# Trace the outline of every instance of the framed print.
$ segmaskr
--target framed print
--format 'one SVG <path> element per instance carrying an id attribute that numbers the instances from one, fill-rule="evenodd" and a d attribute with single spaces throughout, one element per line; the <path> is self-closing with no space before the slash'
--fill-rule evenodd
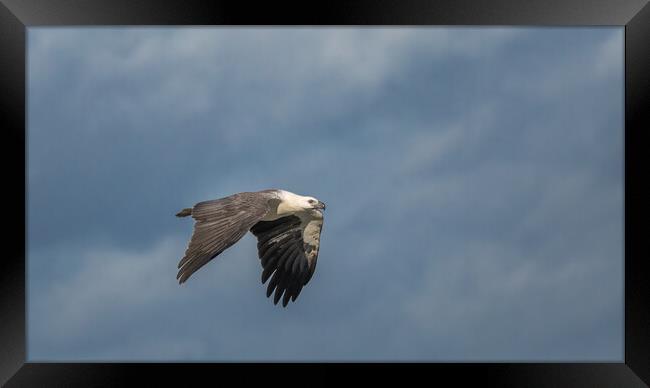
<path id="1" fill-rule="evenodd" d="M 501 386 L 645 386 L 650 382 L 650 294 L 641 225 L 644 215 L 643 135 L 647 120 L 650 8 L 645 1 L 587 2 L 376 2 L 244 6 L 234 2 L 49 2 L 1 0 L 0 61 L 7 169 L 6 244 L 11 248 L 2 272 L 1 381 L 8 386 L 117 386 L 157 381 L 194 385 L 223 374 L 247 382 L 257 376 L 310 374 L 334 382 L 338 377 L 321 369 L 356 371 L 385 380 L 414 373 Z"/>

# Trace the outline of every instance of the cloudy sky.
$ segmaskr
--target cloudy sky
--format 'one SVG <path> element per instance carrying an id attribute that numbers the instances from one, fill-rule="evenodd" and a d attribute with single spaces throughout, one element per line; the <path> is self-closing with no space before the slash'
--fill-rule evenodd
<path id="1" fill-rule="evenodd" d="M 152 361 L 313 361 L 622 361 L 623 353 L 623 28 L 604 28 L 29 28 L 28 35 L 28 360 L 32 361 Z M 250 234 L 179 287 L 174 276 L 192 229 L 192 220 L 175 218 L 174 213 L 199 201 L 270 187 L 318 197 L 328 204 L 317 271 L 297 301 L 283 310 L 266 297 L 254 238 Z"/>

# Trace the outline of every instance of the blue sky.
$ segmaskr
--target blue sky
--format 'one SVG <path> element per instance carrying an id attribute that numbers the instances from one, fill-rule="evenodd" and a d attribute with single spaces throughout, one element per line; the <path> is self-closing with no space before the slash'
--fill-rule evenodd
<path id="1" fill-rule="evenodd" d="M 226 361 L 622 361 L 623 353 L 623 28 L 29 28 L 28 37 L 28 360 L 32 361 Z M 173 215 L 199 201 L 268 188 L 281 188 L 321 199 L 328 204 L 317 271 L 297 301 L 283 310 L 266 298 L 254 237 L 249 234 L 180 287 L 174 278 L 193 223 Z"/>

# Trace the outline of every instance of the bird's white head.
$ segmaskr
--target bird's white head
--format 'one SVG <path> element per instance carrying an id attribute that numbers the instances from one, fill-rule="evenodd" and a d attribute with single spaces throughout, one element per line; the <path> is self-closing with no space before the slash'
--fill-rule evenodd
<path id="1" fill-rule="evenodd" d="M 316 210 L 323 211 L 326 207 L 325 203 L 313 197 L 309 196 L 303 196 L 292 193 L 284 190 L 280 190 L 279 193 L 280 198 L 283 202 L 285 207 L 294 211 Z"/>

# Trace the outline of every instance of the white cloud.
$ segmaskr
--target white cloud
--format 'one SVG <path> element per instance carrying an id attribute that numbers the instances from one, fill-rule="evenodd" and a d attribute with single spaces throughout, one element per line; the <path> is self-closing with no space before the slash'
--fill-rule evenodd
<path id="1" fill-rule="evenodd" d="M 417 128 L 415 135 L 405 139 L 406 143 L 402 145 L 404 157 L 398 167 L 400 173 L 415 173 L 426 168 L 439 167 L 445 158 L 462 155 L 471 155 L 483 142 L 486 137 L 498 130 L 492 126 L 497 122 L 498 109 L 489 101 L 476 106 L 468 106 L 465 114 L 454 121 L 446 124 L 433 123 L 427 128 Z"/>
<path id="2" fill-rule="evenodd" d="M 618 28 L 611 31 L 611 37 L 601 44 L 587 43 L 581 47 L 577 47 L 573 53 L 566 53 L 562 56 L 554 55 L 551 61 L 542 61 L 535 59 L 536 53 L 529 53 L 524 67 L 520 68 L 513 67 L 510 74 L 503 81 L 503 87 L 507 91 L 520 93 L 528 98 L 543 99 L 565 98 L 572 99 L 586 87 L 592 86 L 612 76 L 623 76 L 623 38 L 622 29 Z"/>
<path id="3" fill-rule="evenodd" d="M 622 279 L 622 263 L 594 250 L 559 260 L 542 256 L 549 253 L 522 250 L 506 243 L 487 243 L 471 243 L 452 257 L 432 257 L 421 287 L 402 305 L 404 313 L 410 317 L 423 338 L 428 338 L 427 333 L 438 333 L 423 348 L 422 356 L 442 360 L 565 360 L 582 361 L 587 359 L 600 360 L 617 360 L 616 352 L 609 343 L 598 343 L 590 353 L 580 353 L 567 344 L 570 338 L 576 338 L 576 327 L 582 327 L 584 333 L 588 333 L 605 322 L 614 322 L 619 331 L 617 337 L 622 341 L 622 320 L 619 310 L 611 308 L 620 305 L 622 294 L 622 282 L 611 279 Z M 542 355 L 537 351 L 545 342 L 548 349 Z M 590 255 L 588 260 L 577 259 L 585 254 Z M 463 342 L 452 339 L 463 337 Z M 552 316 L 546 314 L 549 310 L 554 312 Z"/>
<path id="4" fill-rule="evenodd" d="M 594 73 L 599 77 L 609 77 L 613 76 L 622 77 L 624 70 L 624 35 L 622 29 L 618 29 L 613 31 L 610 37 L 602 43 L 598 50 L 594 63 Z"/>
<path id="5" fill-rule="evenodd" d="M 149 249 L 142 251 L 124 251 L 118 248 L 88 249 L 68 252 L 70 263 L 80 263 L 80 268 L 70 266 L 66 280 L 50 284 L 49 288 L 43 290 L 43 294 L 32 294 L 32 301 L 35 305 L 38 316 L 47 317 L 47 330 L 50 335 L 57 337 L 73 337 L 106 319 L 129 319 L 130 314 L 137 314 L 138 310 L 149 304 L 162 302 L 178 294 L 175 278 L 175 264 L 179 255 L 184 251 L 184 245 L 177 239 L 164 239 Z M 30 257 L 30 260 L 39 261 L 41 257 Z"/>
<path id="6" fill-rule="evenodd" d="M 70 62 L 63 64 L 78 73 L 81 82 L 67 87 L 77 88 L 78 98 L 82 100 L 98 96 L 97 85 L 136 85 L 117 94 L 118 99 L 111 102 L 127 117 L 140 117 L 134 111 L 173 111 L 177 117 L 189 117 L 216 109 L 220 111 L 220 124 L 238 126 L 227 133 L 231 141 L 238 141 L 270 120 L 280 123 L 294 122 L 301 119 L 305 111 L 320 115 L 322 119 L 341 114 L 353 108 L 346 102 L 350 96 L 358 99 L 368 98 L 399 69 L 407 66 L 414 53 L 425 53 L 432 57 L 496 55 L 496 50 L 518 35 L 517 29 L 485 29 L 479 34 L 464 30 L 409 28 L 328 28 L 322 29 L 250 28 L 109 29 L 117 37 L 113 40 L 99 29 L 55 29 L 38 28 L 30 30 L 30 82 L 39 85 L 56 78 L 65 70 L 49 60 L 52 55 L 63 50 L 71 52 Z M 242 92 L 249 94 L 246 100 L 237 99 Z"/>

